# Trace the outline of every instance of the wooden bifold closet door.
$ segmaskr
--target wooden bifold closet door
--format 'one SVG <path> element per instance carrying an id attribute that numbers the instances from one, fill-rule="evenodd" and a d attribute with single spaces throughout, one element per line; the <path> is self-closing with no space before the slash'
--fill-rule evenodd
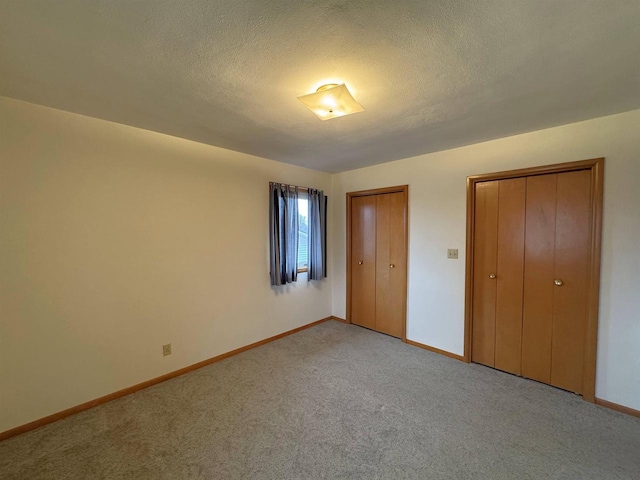
<path id="1" fill-rule="evenodd" d="M 583 384 L 592 222 L 591 181 L 590 169 L 482 182 L 475 184 L 475 214 L 473 278 L 472 361 L 582 394 Z"/>
<path id="2" fill-rule="evenodd" d="M 352 275 L 351 280 L 352 284 L 351 305 L 351 322 L 375 330 L 376 308 L 375 300 L 376 290 L 376 243 L 371 240 L 376 238 L 376 196 L 365 196 L 363 197 L 356 197 L 352 199 L 352 214 L 351 218 L 352 240 L 351 269 Z"/>
<path id="3" fill-rule="evenodd" d="M 396 192 L 361 194 L 357 192 L 348 197 L 350 215 L 349 232 L 350 244 L 349 267 L 349 319 L 352 323 L 400 338 L 404 337 L 406 302 L 406 190 Z"/>

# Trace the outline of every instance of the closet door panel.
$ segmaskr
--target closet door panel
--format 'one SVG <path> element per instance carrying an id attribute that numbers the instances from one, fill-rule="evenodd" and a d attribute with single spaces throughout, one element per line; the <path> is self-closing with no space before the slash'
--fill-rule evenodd
<path id="1" fill-rule="evenodd" d="M 474 258 L 473 272 L 474 280 L 472 333 L 472 361 L 493 367 L 495 363 L 495 325 L 496 303 L 496 279 L 489 276 L 496 274 L 497 258 L 498 210 L 498 181 L 477 183 L 475 193 Z"/>
<path id="2" fill-rule="evenodd" d="M 376 306 L 376 196 L 364 196 L 362 197 L 352 197 L 351 202 L 351 281 L 351 322 L 371 329 L 375 329 Z"/>
<path id="3" fill-rule="evenodd" d="M 521 360 L 524 256 L 525 226 L 526 178 L 511 179 L 499 181 L 498 206 L 498 233 L 496 293 L 495 336 L 495 368 L 515 374 L 521 374 Z"/>
<path id="4" fill-rule="evenodd" d="M 558 174 L 557 189 L 555 260 L 555 280 L 561 281 L 562 285 L 554 285 L 551 381 L 552 385 L 578 393 L 582 393 L 585 330 L 586 325 L 588 277 L 591 222 L 591 174 L 587 170 Z"/>
<path id="5" fill-rule="evenodd" d="M 546 383 L 550 383 L 551 373 L 551 358 L 554 279 L 554 251 L 556 219 L 556 194 L 557 174 L 528 177 L 527 181 L 525 257 L 522 344 L 522 376 Z"/>
<path id="6" fill-rule="evenodd" d="M 376 216 L 376 330 L 397 337 L 402 337 L 403 331 L 405 296 L 404 292 L 406 277 L 405 266 L 406 262 L 405 241 L 404 206 L 404 193 L 390 193 L 377 195 Z"/>

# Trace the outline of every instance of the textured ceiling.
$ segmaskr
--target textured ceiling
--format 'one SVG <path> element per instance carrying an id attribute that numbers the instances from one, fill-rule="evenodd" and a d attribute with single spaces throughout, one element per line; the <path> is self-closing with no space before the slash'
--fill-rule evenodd
<path id="1" fill-rule="evenodd" d="M 0 0 L 0 94 L 319 170 L 340 171 L 604 115 L 640 108 L 640 2 L 636 0 L 481 0 L 367 0 L 138 0 Z M 321 122 L 295 98 L 328 81 L 346 83 L 366 112 Z"/>

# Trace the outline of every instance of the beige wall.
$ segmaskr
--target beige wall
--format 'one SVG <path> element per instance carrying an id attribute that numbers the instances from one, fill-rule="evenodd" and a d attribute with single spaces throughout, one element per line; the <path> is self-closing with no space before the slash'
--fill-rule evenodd
<path id="1" fill-rule="evenodd" d="M 402 160 L 333 175 L 334 262 L 333 269 L 333 314 L 345 317 L 345 192 L 403 184 L 409 184 L 409 250 L 408 339 L 458 354 L 463 354 L 466 203 L 466 177 L 470 175 L 606 156 L 601 300 L 596 393 L 598 397 L 637 409 L 640 405 L 640 253 L 638 246 L 640 237 L 640 110 Z M 447 248 L 459 248 L 459 260 L 446 259 Z"/>
<path id="2" fill-rule="evenodd" d="M 142 130 L 0 97 L 0 432 L 143 381 L 328 316 L 331 308 L 330 280 L 307 283 L 306 279 L 291 287 L 272 289 L 268 281 L 268 181 L 273 180 L 330 190 L 331 175 Z M 163 358 L 160 345 L 172 342 L 173 355 Z"/>

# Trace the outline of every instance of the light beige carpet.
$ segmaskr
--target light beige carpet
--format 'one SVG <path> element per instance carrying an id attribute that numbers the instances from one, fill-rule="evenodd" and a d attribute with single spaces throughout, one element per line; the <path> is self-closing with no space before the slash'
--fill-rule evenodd
<path id="1" fill-rule="evenodd" d="M 466 364 L 416 348 L 381 334 L 331 321 L 15 438 L 0 443 L 0 477 L 4 479 L 457 479 L 640 479 L 640 420 L 590 404 L 569 393 L 473 364 Z"/>

